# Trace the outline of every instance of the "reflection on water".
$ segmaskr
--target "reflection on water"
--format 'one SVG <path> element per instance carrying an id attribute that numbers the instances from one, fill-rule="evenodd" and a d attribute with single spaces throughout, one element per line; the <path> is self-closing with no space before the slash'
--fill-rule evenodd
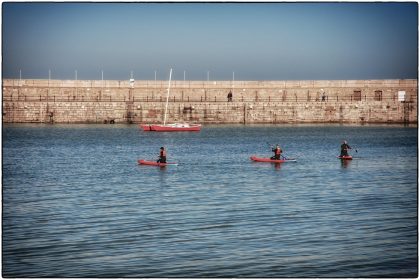
<path id="1" fill-rule="evenodd" d="M 346 168 L 351 164 L 352 160 L 350 160 L 340 159 L 341 163 L 341 166 L 344 168 Z"/>
<path id="2" fill-rule="evenodd" d="M 283 125 L 279 126 L 207 126 L 199 133 L 148 133 L 140 131 L 135 125 L 4 125 L 3 131 L 3 277 L 134 277 L 138 278 L 169 277 L 254 277 L 417 277 L 417 128 L 398 126 Z M 266 143 L 280 143 L 286 157 L 297 158 L 297 162 L 277 164 L 252 162 L 250 156 L 270 157 L 272 153 Z M 168 160 L 178 162 L 178 166 L 157 167 L 136 165 L 139 158 L 154 160 L 161 146 L 167 147 Z M 352 161 L 337 160 L 342 139 L 347 139 L 350 145 L 358 148 L 357 158 Z"/>

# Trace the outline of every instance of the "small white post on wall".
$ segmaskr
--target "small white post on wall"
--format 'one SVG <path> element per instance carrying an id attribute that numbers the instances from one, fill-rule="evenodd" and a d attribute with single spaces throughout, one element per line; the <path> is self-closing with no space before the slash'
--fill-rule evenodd
<path id="1" fill-rule="evenodd" d="M 398 100 L 399 102 L 403 102 L 405 101 L 405 97 L 406 93 L 405 91 L 398 91 Z"/>
<path id="2" fill-rule="evenodd" d="M 134 89 L 134 81 L 135 81 L 133 77 L 133 71 L 131 71 L 130 85 L 132 89 L 133 87 Z"/>
<path id="3" fill-rule="evenodd" d="M 232 93 L 234 93 L 234 88 L 235 76 L 233 71 L 232 84 Z"/>
<path id="4" fill-rule="evenodd" d="M 76 96 L 78 92 L 78 81 L 77 70 L 75 70 L 75 82 Z"/>
<path id="5" fill-rule="evenodd" d="M 157 76 L 157 72 L 155 69 L 154 73 L 155 75 L 154 74 L 155 85 L 155 89 L 157 86 L 156 82 Z"/>
<path id="6" fill-rule="evenodd" d="M 48 74 L 49 72 L 48 85 L 48 89 L 47 94 L 49 94 L 50 90 L 50 85 L 51 75 L 51 71 L 49 68 Z"/>

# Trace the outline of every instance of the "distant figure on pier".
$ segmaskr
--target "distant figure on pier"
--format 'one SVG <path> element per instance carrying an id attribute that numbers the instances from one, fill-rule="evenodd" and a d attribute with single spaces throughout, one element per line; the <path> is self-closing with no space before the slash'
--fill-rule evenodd
<path id="1" fill-rule="evenodd" d="M 166 163 L 166 152 L 164 147 L 161 147 L 160 149 L 159 160 L 158 158 L 157 163 Z"/>
<path id="2" fill-rule="evenodd" d="M 349 156 L 348 154 L 348 150 L 351 149 L 353 149 L 348 145 L 346 140 L 344 140 L 341 146 L 341 152 L 340 156 L 342 157 L 343 156 Z"/>
<path id="3" fill-rule="evenodd" d="M 228 102 L 232 102 L 232 99 L 233 95 L 231 91 L 230 91 L 227 96 L 228 100 Z"/>
<path id="4" fill-rule="evenodd" d="M 282 151 L 278 143 L 275 148 L 272 149 L 273 153 L 274 151 L 274 155 L 275 156 L 271 157 L 271 159 L 276 160 L 280 160 L 281 155 Z"/>

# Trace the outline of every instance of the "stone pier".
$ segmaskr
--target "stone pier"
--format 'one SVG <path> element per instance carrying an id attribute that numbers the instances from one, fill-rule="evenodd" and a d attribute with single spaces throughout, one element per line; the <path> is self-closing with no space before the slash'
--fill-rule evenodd
<path id="1" fill-rule="evenodd" d="M 207 124 L 214 123 L 387 123 L 417 123 L 417 107 L 418 85 L 417 80 L 323 80 L 321 81 L 234 81 L 172 81 L 168 106 L 167 122 L 183 122 Z M 112 81 L 82 80 L 78 81 L 64 80 L 34 80 L 4 79 L 2 84 L 3 100 L 3 123 L 163 123 L 168 83 L 167 81 Z M 233 95 L 232 102 L 228 102 L 227 95 L 231 91 Z"/>

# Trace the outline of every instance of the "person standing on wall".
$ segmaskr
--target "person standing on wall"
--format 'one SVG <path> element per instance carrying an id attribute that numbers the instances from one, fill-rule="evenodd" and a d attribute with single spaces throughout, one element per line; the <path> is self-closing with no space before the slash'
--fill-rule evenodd
<path id="1" fill-rule="evenodd" d="M 227 96 L 228 100 L 228 102 L 232 102 L 233 95 L 231 91 L 230 91 Z"/>

